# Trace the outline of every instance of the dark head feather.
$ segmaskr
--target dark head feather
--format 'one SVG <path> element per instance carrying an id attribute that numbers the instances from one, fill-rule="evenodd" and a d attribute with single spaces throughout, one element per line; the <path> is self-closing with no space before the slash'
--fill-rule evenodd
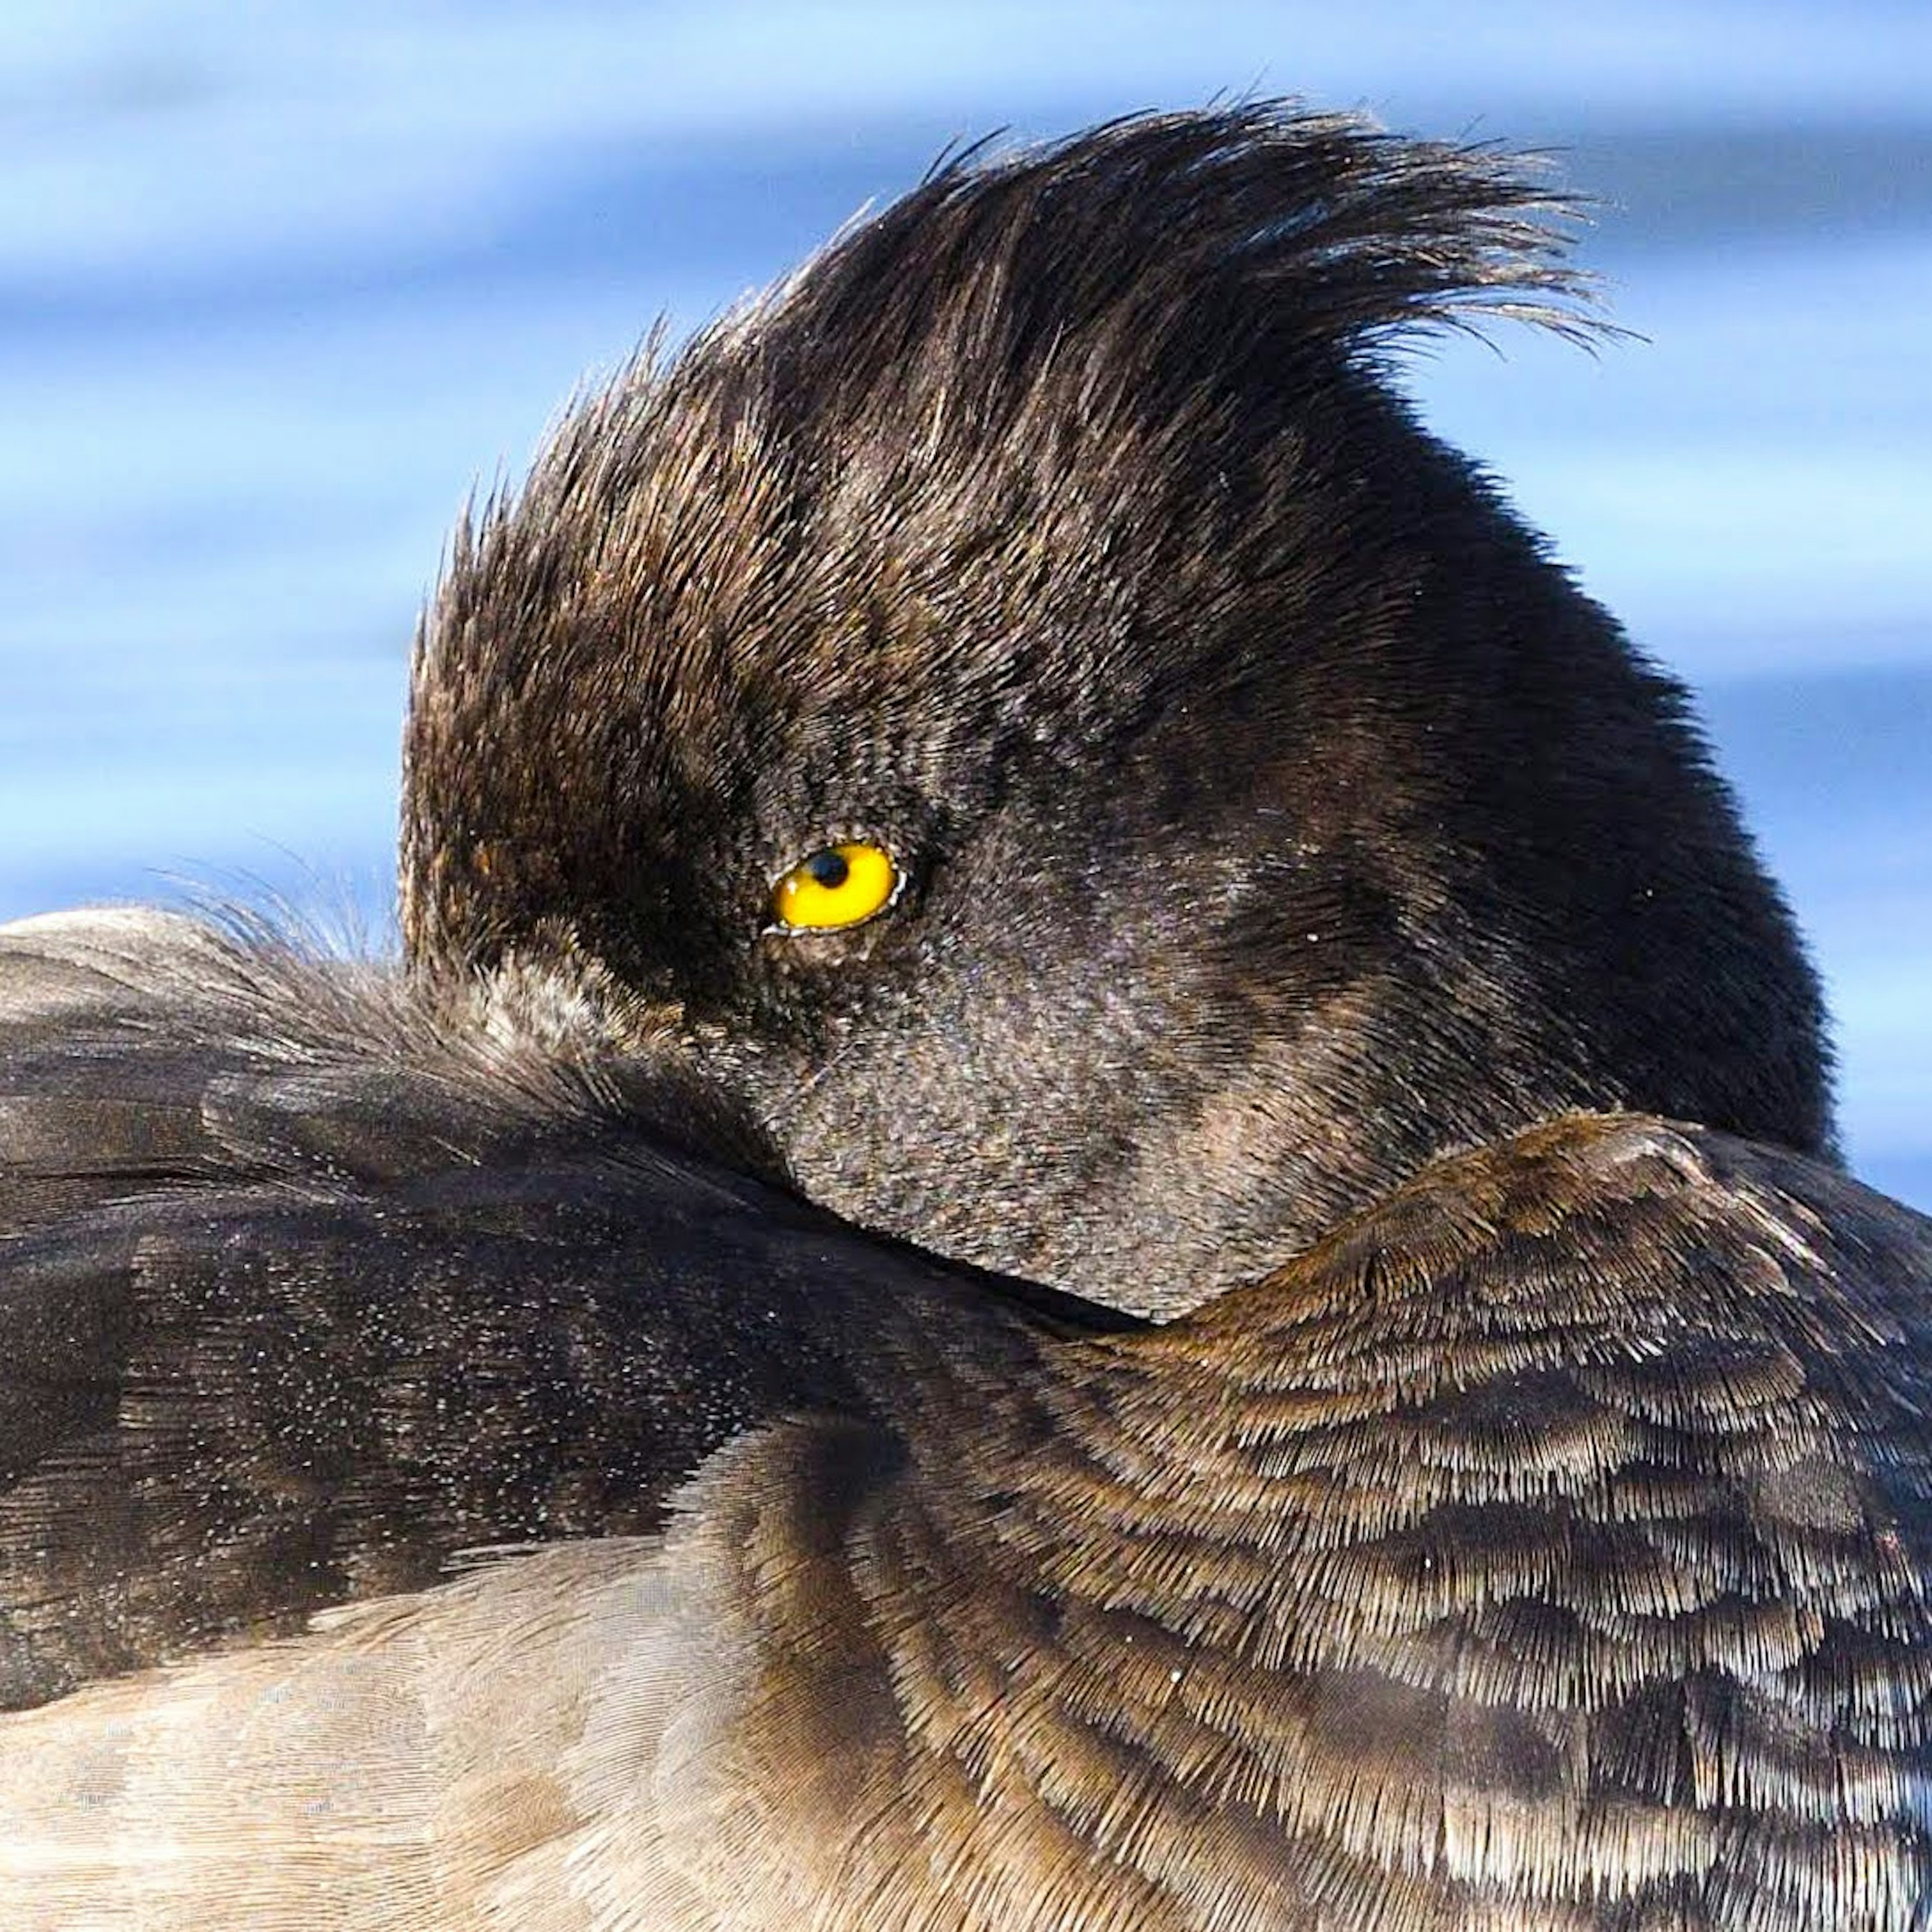
<path id="1" fill-rule="evenodd" d="M 1070 1281 L 1109 1272 L 1142 1306 L 1170 1308 L 1265 1264 L 1442 1147 L 1484 1140 L 1564 1106 L 1636 1106 L 1815 1149 L 1828 1131 L 1816 986 L 1670 682 L 1642 662 L 1468 463 L 1426 435 L 1387 380 L 1389 344 L 1418 328 L 1507 314 L 1588 326 L 1537 174 L 1498 153 L 1396 139 L 1350 119 L 1258 105 L 1118 122 L 1045 150 L 962 158 L 669 359 L 649 355 L 564 422 L 519 494 L 462 532 L 420 643 L 407 746 L 403 908 L 412 956 L 432 974 L 548 957 L 681 1012 L 693 1052 L 748 1099 L 807 1188 L 856 1217 L 993 1264 Z M 850 934 L 801 941 L 766 932 L 770 880 L 817 844 L 856 832 L 891 847 L 912 887 L 894 913 Z"/>

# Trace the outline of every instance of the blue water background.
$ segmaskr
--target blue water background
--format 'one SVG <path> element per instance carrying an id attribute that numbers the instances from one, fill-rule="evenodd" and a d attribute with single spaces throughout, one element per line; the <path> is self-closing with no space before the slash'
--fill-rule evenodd
<path id="1" fill-rule="evenodd" d="M 906 187 L 946 142 L 1001 126 L 1045 135 L 1131 108 L 1276 90 L 1369 109 L 1402 128 L 1546 144 L 1604 207 L 1583 248 L 1639 341 L 1589 356 L 1520 333 L 1441 346 L 1411 377 L 1430 421 L 1498 472 L 1591 590 L 1696 687 L 1722 760 L 1815 943 L 1837 1012 L 1848 1143 L 1868 1178 L 1932 1204 L 1932 7 L 1634 0 L 1595 16 L 1532 4 L 1298 5 L 554 4 L 8 0 L 0 44 L 0 918 L 92 898 L 173 893 L 183 877 L 385 907 L 405 649 L 448 521 L 468 491 L 514 474 L 574 382 L 619 362 L 660 311 L 686 328 L 782 269 L 862 204 Z"/>

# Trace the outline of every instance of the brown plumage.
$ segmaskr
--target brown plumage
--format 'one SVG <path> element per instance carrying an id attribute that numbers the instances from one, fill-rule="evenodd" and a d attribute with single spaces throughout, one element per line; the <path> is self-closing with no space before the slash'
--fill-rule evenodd
<path id="1" fill-rule="evenodd" d="M 1932 1227 L 1832 1166 L 1815 983 L 1668 685 L 1388 392 L 1380 343 L 1468 307 L 1562 307 L 1534 194 L 1512 164 L 1273 108 L 1124 122 L 1040 154 L 952 166 L 662 370 L 634 370 L 566 425 L 522 494 L 461 542 L 420 650 L 404 810 L 405 974 L 309 962 L 285 943 L 149 915 L 48 921 L 0 934 L 0 1924 L 31 1928 L 900 1932 L 1698 1932 L 1918 1927 L 1932 1901 L 1932 1434 L 1922 1409 Z M 771 882 L 816 848 L 858 838 L 890 850 L 903 890 L 850 931 L 776 930 Z"/>

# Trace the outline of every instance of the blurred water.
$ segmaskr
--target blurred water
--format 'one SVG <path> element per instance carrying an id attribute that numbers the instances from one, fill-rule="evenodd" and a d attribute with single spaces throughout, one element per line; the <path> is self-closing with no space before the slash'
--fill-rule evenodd
<path id="1" fill-rule="evenodd" d="M 1522 505 L 1646 645 L 1697 682 L 1723 759 L 1818 947 L 1838 1012 L 1848 1138 L 1862 1172 L 1932 1207 L 1932 400 L 1924 317 L 1932 310 L 1932 12 L 1913 0 L 1826 9 L 1761 0 L 1626 4 L 1598 24 L 1526 4 L 1217 6 L 451 4 L 286 0 L 272 10 L 170 0 L 10 1 L 0 42 L 0 917 L 98 895 L 154 894 L 182 872 L 385 904 L 404 656 L 412 616 L 462 496 L 516 466 L 580 374 L 618 362 L 660 310 L 686 327 L 783 268 L 866 200 L 902 189 L 948 140 L 1004 124 L 1046 134 L 1131 107 L 1292 89 L 1426 132 L 1502 136 L 1563 146 L 1568 176 L 1607 202 L 1585 254 L 1610 280 L 1619 318 L 1648 338 L 1591 358 L 1527 337 L 1443 346 L 1412 374 L 1430 420 L 1508 478 Z"/>

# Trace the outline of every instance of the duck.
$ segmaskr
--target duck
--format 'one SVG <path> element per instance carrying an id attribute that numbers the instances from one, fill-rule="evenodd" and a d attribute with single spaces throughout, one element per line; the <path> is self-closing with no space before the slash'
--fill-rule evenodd
<path id="1" fill-rule="evenodd" d="M 1399 388 L 1403 343 L 1498 316 L 1587 329 L 1556 197 L 1524 160 L 1265 101 L 1120 120 L 1039 149 L 969 151 L 672 355 L 653 347 L 565 418 L 521 485 L 461 525 L 418 637 L 404 746 L 398 962 L 335 960 L 262 922 L 133 908 L 51 915 L 0 929 L 0 1916 L 10 1927 L 826 1932 L 1640 1932 L 1921 1927 L 1932 1898 L 1932 1429 L 1924 1413 L 1932 1224 L 1843 1171 L 1817 980 L 1673 681 L 1645 660 L 1474 464 L 1431 438 Z"/>

